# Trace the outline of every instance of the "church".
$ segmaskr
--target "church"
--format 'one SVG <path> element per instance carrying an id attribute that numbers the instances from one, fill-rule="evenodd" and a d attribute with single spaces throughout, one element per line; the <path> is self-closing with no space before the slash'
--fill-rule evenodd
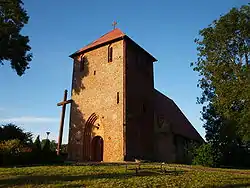
<path id="1" fill-rule="evenodd" d="M 128 36 L 119 29 L 116 28 L 69 56 L 73 59 L 72 89 L 71 94 L 72 100 L 70 114 L 68 153 L 69 160 L 82 162 L 87 161 L 99 161 L 110 162 L 133 161 L 136 159 L 171 162 L 186 163 L 189 161 L 188 149 L 192 143 L 203 143 L 202 138 L 175 103 L 175 102 L 154 88 L 153 63 L 157 61 L 152 55 L 141 47 Z"/>

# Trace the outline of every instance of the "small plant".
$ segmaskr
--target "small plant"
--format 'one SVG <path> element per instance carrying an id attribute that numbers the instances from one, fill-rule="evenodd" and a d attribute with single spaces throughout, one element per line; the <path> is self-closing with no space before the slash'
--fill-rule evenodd
<path id="1" fill-rule="evenodd" d="M 211 144 L 204 144 L 200 146 L 199 147 L 194 149 L 193 152 L 194 157 L 192 163 L 196 165 L 200 165 L 204 166 L 213 167 L 217 166 L 220 159 L 220 154 L 218 153 L 216 153 Z"/>
<path id="2" fill-rule="evenodd" d="M 20 156 L 23 148 L 23 146 L 18 139 L 13 139 L 15 140 L 9 140 L 0 142 L 0 160 L 1 158 L 0 164 L 7 165 L 14 164 L 18 161 L 16 159 Z"/>

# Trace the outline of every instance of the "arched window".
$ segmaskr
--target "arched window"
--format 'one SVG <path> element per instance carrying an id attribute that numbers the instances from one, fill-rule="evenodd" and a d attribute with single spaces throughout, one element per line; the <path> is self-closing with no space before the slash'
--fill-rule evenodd
<path id="1" fill-rule="evenodd" d="M 108 49 L 108 62 L 112 62 L 113 56 L 113 48 L 109 46 Z"/>
<path id="2" fill-rule="evenodd" d="M 82 55 L 80 59 L 80 72 L 83 72 L 84 70 L 84 68 L 85 64 L 84 66 L 85 62 L 85 57 Z"/>

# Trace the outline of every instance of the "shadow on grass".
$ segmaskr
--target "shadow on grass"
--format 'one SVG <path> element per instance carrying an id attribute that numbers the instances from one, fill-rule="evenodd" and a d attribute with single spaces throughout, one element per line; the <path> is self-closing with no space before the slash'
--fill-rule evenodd
<path id="1" fill-rule="evenodd" d="M 148 168 L 142 167 L 139 171 L 139 175 L 146 172 L 146 173 L 151 172 L 156 173 L 154 174 L 159 174 L 163 175 L 161 174 L 170 175 L 180 175 L 185 173 L 187 171 L 183 170 L 171 170 L 167 169 L 155 168 Z M 131 171 L 135 171 L 135 168 L 129 168 L 126 170 Z"/>
<path id="2" fill-rule="evenodd" d="M 67 182 L 72 182 L 72 184 L 74 184 L 73 181 L 87 180 L 106 179 L 122 179 L 141 176 L 145 176 L 174 175 L 172 176 L 178 175 L 178 172 L 174 171 L 168 171 L 165 173 L 160 172 L 162 171 L 157 171 L 141 170 L 136 175 L 135 170 L 133 172 L 131 169 L 126 172 L 122 173 L 102 173 L 90 174 L 75 176 L 52 175 L 51 176 L 47 175 L 42 175 L 38 176 L 34 175 L 28 176 L 18 176 L 13 178 L 5 179 L 1 179 L 0 182 L 0 187 L 8 187 L 22 185 L 29 184 L 33 185 L 46 184 L 53 184 Z M 79 186 L 79 185 L 69 185 L 75 187 Z M 185 172 L 181 172 L 179 173 L 183 173 Z M 84 187 L 84 185 L 81 186 Z"/>

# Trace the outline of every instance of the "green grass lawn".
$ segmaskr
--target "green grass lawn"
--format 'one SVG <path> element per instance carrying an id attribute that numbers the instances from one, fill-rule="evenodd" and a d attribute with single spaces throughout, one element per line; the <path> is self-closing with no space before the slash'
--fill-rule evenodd
<path id="1" fill-rule="evenodd" d="M 80 166 L 73 165 L 71 166 L 41 166 L 31 167 L 9 168 L 0 168 L 0 187 L 109 187 L 113 188 L 118 187 L 250 187 L 250 170 L 239 170 L 219 169 L 207 168 L 183 165 L 164 165 L 165 170 L 161 169 L 160 164 L 142 164 L 141 168 L 137 174 L 135 170 L 136 166 L 131 164 L 126 167 L 125 165 L 104 165 Z"/>

